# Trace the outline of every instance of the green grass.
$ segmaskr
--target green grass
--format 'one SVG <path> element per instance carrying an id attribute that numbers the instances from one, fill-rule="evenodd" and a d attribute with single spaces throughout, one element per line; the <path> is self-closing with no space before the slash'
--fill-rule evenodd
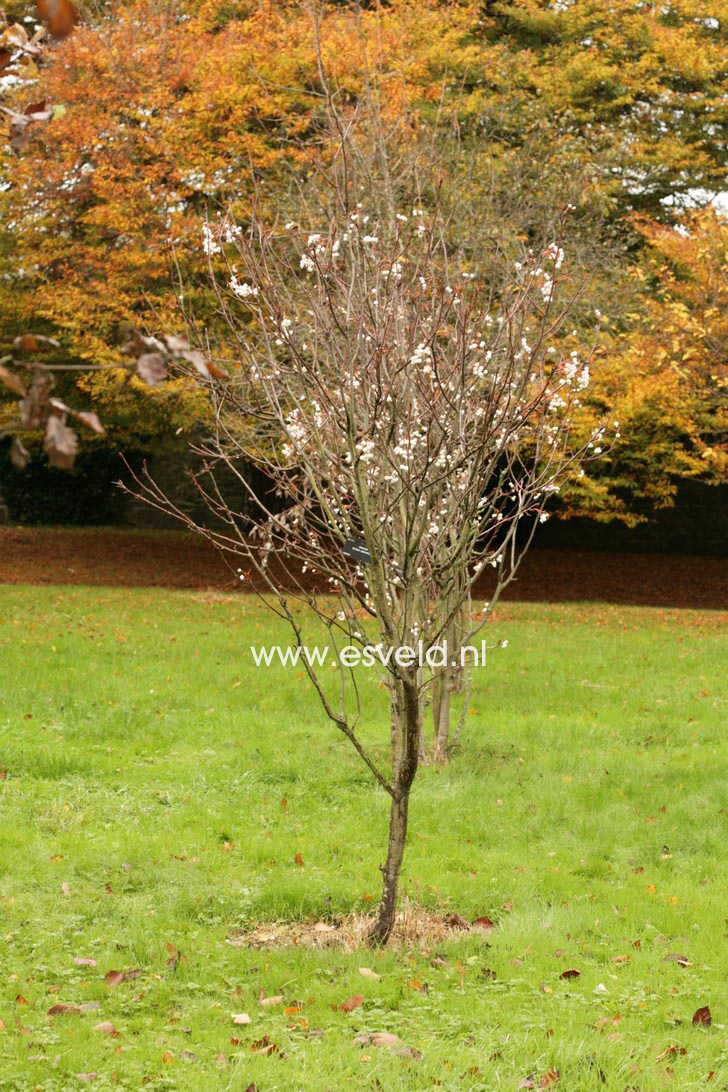
<path id="1" fill-rule="evenodd" d="M 507 606 L 490 630 L 510 642 L 477 675 L 461 751 L 448 768 L 424 768 L 415 787 L 403 886 L 405 895 L 428 908 L 497 920 L 491 933 L 460 935 L 435 947 L 377 953 L 232 947 L 225 940 L 253 921 L 327 918 L 369 907 L 379 888 L 387 805 L 348 744 L 325 722 L 300 671 L 253 668 L 247 646 L 288 636 L 253 600 L 154 591 L 0 588 L 0 764 L 8 773 L 0 783 L 0 1088 L 63 1090 L 84 1087 L 75 1074 L 97 1072 L 94 1089 L 317 1089 L 514 1089 L 524 1077 L 559 1070 L 562 1089 L 677 1089 L 724 1088 L 728 1079 L 727 830 L 725 651 L 718 615 L 598 606 Z M 361 670 L 367 739 L 386 758 L 387 714 L 375 677 Z M 422 1055 L 417 1060 L 352 1042 L 361 1031 L 393 1031 Z M 259 1006 L 259 991 L 302 1003 L 301 1018 L 316 1035 L 282 1009 Z M 51 1004 L 99 1004 L 81 1015 L 47 1016 Z M 691 1016 L 703 1004 L 712 1008 L 712 1027 L 692 1027 Z M 142 974 L 113 988 L 103 981 L 111 969 Z M 250 1045 L 267 1035 L 281 1053 L 261 1057 Z M 365 1004 L 348 1015 L 335 1006 L 358 992 Z M 102 1019 L 116 1025 L 116 1040 L 91 1030 Z M 233 1028 L 230 1013 L 246 1011 L 250 1026 Z M 358 974 L 364 964 L 383 976 L 375 982 Z M 687 956 L 691 966 L 664 959 L 669 952 Z M 72 957 L 94 957 L 95 967 L 76 965 Z M 168 944 L 185 956 L 174 967 Z M 559 978 L 570 967 L 581 977 Z"/>

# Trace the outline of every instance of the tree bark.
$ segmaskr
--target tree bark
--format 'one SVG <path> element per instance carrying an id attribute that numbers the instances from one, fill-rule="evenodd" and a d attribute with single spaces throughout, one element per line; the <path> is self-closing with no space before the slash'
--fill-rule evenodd
<path id="1" fill-rule="evenodd" d="M 435 724 L 435 737 L 433 751 L 433 761 L 437 763 L 447 763 L 450 731 L 452 680 L 452 668 L 448 666 L 441 670 L 439 677 L 439 689 L 437 709 L 437 718 Z"/>
<path id="2" fill-rule="evenodd" d="M 392 800 L 390 812 L 387 859 L 381 869 L 383 876 L 383 888 L 377 919 L 368 937 L 369 944 L 373 946 L 386 944 L 392 932 L 395 922 L 399 882 L 407 835 L 409 797 L 419 763 L 419 750 L 422 727 L 421 703 L 416 678 L 404 682 L 400 691 L 402 699 L 399 708 L 398 728 L 393 756 Z"/>

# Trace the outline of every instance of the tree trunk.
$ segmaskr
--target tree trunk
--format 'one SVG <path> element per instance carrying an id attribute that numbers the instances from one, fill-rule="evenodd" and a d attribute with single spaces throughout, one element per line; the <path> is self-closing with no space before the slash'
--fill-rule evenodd
<path id="1" fill-rule="evenodd" d="M 435 724 L 435 737 L 433 751 L 433 761 L 437 763 L 445 763 L 448 758 L 448 752 L 450 729 L 452 681 L 452 670 L 450 666 L 443 668 L 439 676 L 439 698 L 437 708 L 437 718 Z"/>
<path id="2" fill-rule="evenodd" d="M 390 813 L 387 858 L 381 869 L 383 876 L 383 889 L 377 919 L 368 937 L 369 944 L 373 946 L 386 944 L 394 927 L 400 875 L 406 841 L 409 799 L 413 782 L 418 768 L 422 718 L 419 688 L 414 678 L 402 684 L 400 691 L 401 698 L 393 759 L 392 798 Z"/>

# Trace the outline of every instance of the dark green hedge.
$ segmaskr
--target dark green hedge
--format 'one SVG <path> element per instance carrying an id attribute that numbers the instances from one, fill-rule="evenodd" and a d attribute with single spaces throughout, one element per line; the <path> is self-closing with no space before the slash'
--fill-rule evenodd
<path id="1" fill-rule="evenodd" d="M 44 453 L 37 449 L 32 452 L 31 462 L 25 470 L 19 471 L 12 466 L 8 456 L 10 441 L 5 439 L 0 446 L 0 495 L 8 511 L 9 520 L 14 523 L 33 525 L 87 525 L 112 523 L 119 518 L 125 502 L 124 496 L 114 483 L 124 474 L 124 466 L 118 454 L 100 446 L 79 453 L 73 471 L 64 471 L 49 467 Z"/>

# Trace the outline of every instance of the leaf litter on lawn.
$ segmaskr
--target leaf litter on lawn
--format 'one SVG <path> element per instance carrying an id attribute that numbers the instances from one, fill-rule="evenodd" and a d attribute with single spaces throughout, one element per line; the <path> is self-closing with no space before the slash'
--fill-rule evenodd
<path id="1" fill-rule="evenodd" d="M 296 946 L 304 948 L 339 948 L 349 952 L 367 948 L 367 937 L 375 921 L 371 915 L 352 914 L 332 921 L 269 922 L 259 923 L 242 930 L 227 938 L 227 943 L 235 947 L 262 948 L 276 948 Z M 443 915 L 428 911 L 410 902 L 405 902 L 397 916 L 393 933 L 388 944 L 390 948 L 406 948 L 423 944 L 436 944 L 471 931 L 475 933 L 491 932 L 497 924 L 484 915 L 471 922 L 457 914 Z"/>

